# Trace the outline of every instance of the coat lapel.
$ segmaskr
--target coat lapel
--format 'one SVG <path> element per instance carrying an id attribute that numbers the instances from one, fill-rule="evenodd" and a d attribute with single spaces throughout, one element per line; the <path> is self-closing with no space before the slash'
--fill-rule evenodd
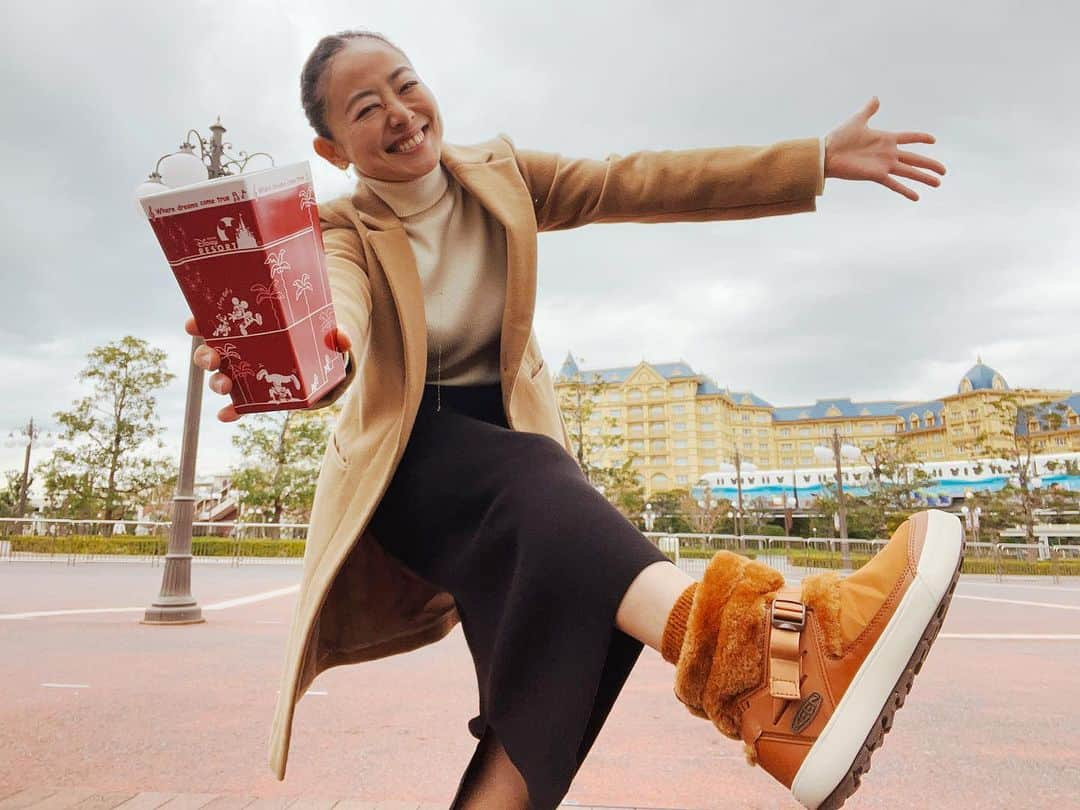
<path id="1" fill-rule="evenodd" d="M 508 410 L 514 383 L 531 333 L 535 304 L 536 274 L 536 248 L 532 202 L 521 181 L 512 157 L 496 158 L 489 149 L 443 144 L 442 163 L 451 174 L 504 228 L 507 244 L 507 275 L 506 298 L 501 326 L 500 364 L 504 404 Z M 427 333 L 422 286 L 411 247 L 401 221 L 386 204 L 360 181 L 352 199 L 361 222 L 368 228 L 368 239 L 379 260 L 392 291 L 405 345 L 406 368 L 405 372 L 406 390 L 417 399 L 426 379 Z"/>
<path id="2" fill-rule="evenodd" d="M 534 215 L 531 198 L 522 184 L 513 157 L 491 159 L 491 151 L 443 145 L 443 163 L 459 183 L 504 227 L 507 243 L 507 274 L 506 297 L 501 328 L 500 364 L 504 404 L 508 410 L 514 383 L 531 333 L 535 304 L 536 276 L 536 248 Z"/>

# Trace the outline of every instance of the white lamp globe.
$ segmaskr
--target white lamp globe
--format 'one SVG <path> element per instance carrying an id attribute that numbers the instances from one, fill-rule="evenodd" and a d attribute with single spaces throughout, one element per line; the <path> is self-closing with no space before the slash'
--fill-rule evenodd
<path id="1" fill-rule="evenodd" d="M 834 457 L 831 449 L 821 446 L 815 446 L 813 449 L 813 453 L 816 458 L 821 461 L 832 461 Z"/>
<path id="2" fill-rule="evenodd" d="M 178 152 L 164 158 L 160 163 L 158 170 L 164 184 L 169 188 L 177 188 L 208 180 L 208 171 L 201 159 L 194 154 L 193 147 L 184 144 Z"/>
<path id="3" fill-rule="evenodd" d="M 858 447 L 850 444 L 843 444 L 840 449 L 842 457 L 854 460 L 860 458 L 861 452 Z"/>
<path id="4" fill-rule="evenodd" d="M 141 216 L 146 216 L 145 210 L 142 204 L 142 198 L 148 196 L 169 190 L 161 181 L 160 176 L 154 179 L 155 175 L 150 175 L 152 176 L 139 185 L 135 190 L 135 199 L 138 211 Z"/>

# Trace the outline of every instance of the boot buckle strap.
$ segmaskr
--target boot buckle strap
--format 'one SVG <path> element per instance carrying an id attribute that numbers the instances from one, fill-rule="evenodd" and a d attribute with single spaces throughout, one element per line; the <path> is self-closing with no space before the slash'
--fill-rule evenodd
<path id="1" fill-rule="evenodd" d="M 801 631 L 805 628 L 806 606 L 797 598 L 802 594 L 796 589 L 785 589 L 779 593 L 772 603 L 770 609 L 769 671 L 770 693 L 773 698 L 799 699 L 802 676 L 800 641 Z"/>

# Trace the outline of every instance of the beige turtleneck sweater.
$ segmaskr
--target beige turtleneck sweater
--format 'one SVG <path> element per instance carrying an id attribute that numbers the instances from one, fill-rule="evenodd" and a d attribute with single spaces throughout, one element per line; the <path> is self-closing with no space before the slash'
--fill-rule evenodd
<path id="1" fill-rule="evenodd" d="M 499 382 L 500 336 L 506 285 L 506 238 L 503 226 L 486 212 L 472 195 L 468 194 L 440 163 L 428 174 L 406 182 L 390 182 L 362 176 L 361 180 L 399 216 L 412 247 L 423 289 L 428 335 L 427 382 L 448 385 L 475 385 Z"/>

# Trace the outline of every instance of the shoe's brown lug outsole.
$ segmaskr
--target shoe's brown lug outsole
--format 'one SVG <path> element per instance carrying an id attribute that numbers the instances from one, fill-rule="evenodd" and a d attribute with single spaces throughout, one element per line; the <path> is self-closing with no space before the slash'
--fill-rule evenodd
<path id="1" fill-rule="evenodd" d="M 962 541 L 961 554 L 949 588 L 939 604 L 926 630 L 872 728 L 863 743 L 850 769 L 830 795 L 818 806 L 818 810 L 837 810 L 860 786 L 862 776 L 870 770 L 871 753 L 882 745 L 884 736 L 892 727 L 895 711 L 903 706 L 915 677 L 919 672 L 928 653 L 941 628 L 961 571 L 967 539 Z"/>

